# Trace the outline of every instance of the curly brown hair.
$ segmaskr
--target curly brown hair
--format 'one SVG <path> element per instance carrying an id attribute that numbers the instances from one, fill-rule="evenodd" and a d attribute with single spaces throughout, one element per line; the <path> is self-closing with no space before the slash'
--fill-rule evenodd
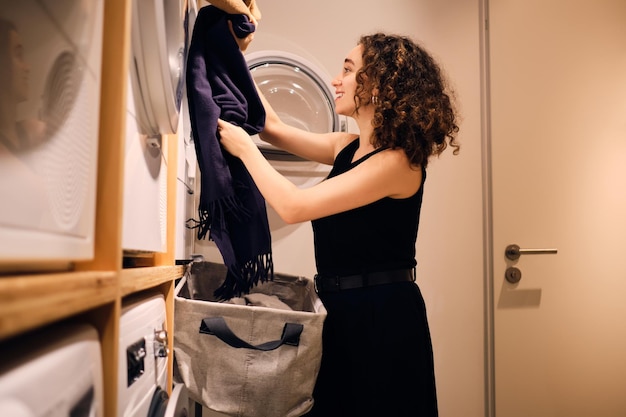
<path id="1" fill-rule="evenodd" d="M 441 154 L 449 144 L 454 149 L 453 154 L 457 154 L 460 148 L 456 140 L 456 135 L 459 129 L 456 123 L 458 118 L 445 80 L 439 66 L 428 52 L 407 37 L 380 33 L 361 36 L 359 43 L 362 47 L 363 67 L 356 73 L 357 87 L 355 96 L 356 112 L 361 106 L 371 103 L 375 109 L 373 121 L 373 144 L 378 147 L 402 148 L 412 164 L 426 167 L 430 156 Z M 377 91 L 377 99 L 372 97 L 372 93 Z"/>

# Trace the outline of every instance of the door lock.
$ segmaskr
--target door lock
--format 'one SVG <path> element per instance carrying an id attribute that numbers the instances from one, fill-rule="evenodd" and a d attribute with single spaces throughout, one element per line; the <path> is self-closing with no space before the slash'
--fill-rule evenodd
<path id="1" fill-rule="evenodd" d="M 515 267 L 508 267 L 505 272 L 505 277 L 508 282 L 512 284 L 514 284 L 518 283 L 521 279 L 522 274 L 520 269 Z"/>

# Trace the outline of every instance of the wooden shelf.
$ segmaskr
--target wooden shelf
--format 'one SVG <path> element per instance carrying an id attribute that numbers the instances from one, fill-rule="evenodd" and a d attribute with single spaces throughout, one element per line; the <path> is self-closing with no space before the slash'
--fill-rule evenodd
<path id="1" fill-rule="evenodd" d="M 22 332 L 79 314 L 113 301 L 118 297 L 118 282 L 116 273 L 109 271 L 89 271 L 36 275 L 24 275 L 0 278 L 0 341 Z"/>
<path id="2" fill-rule="evenodd" d="M 156 287 L 162 284 L 171 282 L 176 279 L 181 278 L 184 273 L 184 268 L 181 266 L 158 266 L 152 267 L 125 269 L 121 272 L 120 292 L 121 298 L 137 292 Z"/>
<path id="3" fill-rule="evenodd" d="M 65 320 L 91 323 L 99 333 L 102 351 L 104 387 L 104 416 L 117 417 L 118 370 L 119 366 L 118 347 L 120 340 L 120 322 L 122 298 L 148 290 L 163 293 L 166 302 L 167 328 L 171 335 L 167 344 L 173 353 L 174 281 L 184 275 L 184 267 L 175 265 L 175 235 L 177 139 L 177 135 L 164 135 L 162 146 L 167 156 L 168 165 L 167 190 L 167 247 L 163 253 L 154 253 L 144 260 L 148 264 L 126 269 L 122 241 L 124 174 L 128 75 L 130 60 L 132 0 L 104 0 L 104 24 L 102 60 L 100 116 L 95 226 L 94 257 L 90 260 L 72 263 L 73 270 L 53 273 L 29 271 L 25 274 L 0 275 L 0 346 L 11 346 L 23 333 L 37 334 L 37 329 Z M 173 381 L 173 361 L 170 356 L 168 364 L 169 381 Z"/>

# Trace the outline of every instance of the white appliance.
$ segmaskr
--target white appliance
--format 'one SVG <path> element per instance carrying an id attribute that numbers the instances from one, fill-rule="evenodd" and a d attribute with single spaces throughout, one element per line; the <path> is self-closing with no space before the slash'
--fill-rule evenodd
<path id="1" fill-rule="evenodd" d="M 330 89 L 331 83 L 330 78 L 324 71 L 311 61 L 299 55 L 281 50 L 263 50 L 246 54 L 246 60 L 254 81 L 282 120 L 290 125 L 313 132 L 322 133 L 345 130 L 345 121 L 340 119 L 334 109 L 334 96 Z M 275 168 L 299 187 L 308 187 L 322 180 L 329 172 L 330 166 L 301 159 L 264 142 L 255 134 L 254 139 L 260 149 Z"/>
<path id="2" fill-rule="evenodd" d="M 132 0 L 131 52 L 128 82 L 123 219 L 123 230 L 122 245 L 127 255 L 135 256 L 153 252 L 162 252 L 166 251 L 167 231 L 167 157 L 162 148 L 162 135 L 173 134 L 178 130 L 180 110 L 184 92 L 184 77 L 188 42 L 197 10 L 194 2 L 183 0 Z"/>
<path id="3" fill-rule="evenodd" d="M 100 98 L 103 19 L 103 0 L 25 0 L 17 2 L 0 1 L 0 197 L 0 269 L 40 269 L 44 267 L 67 268 L 72 261 L 92 259 L 94 248 L 95 207 Z"/>
<path id="4" fill-rule="evenodd" d="M 34 336 L 12 342 L 0 349 L 3 358 L 0 364 L 0 416 L 15 417 L 99 417 L 103 416 L 103 390 L 101 350 L 97 331 L 92 327 L 85 324 L 72 326 L 58 326 L 39 332 Z"/>
<path id="5" fill-rule="evenodd" d="M 144 296 L 136 295 L 123 301 L 120 323 L 120 330 L 118 382 L 118 417 L 155 417 L 159 416 L 182 417 L 187 415 L 188 399 L 183 384 L 175 384 L 171 397 L 167 393 L 167 362 L 170 355 L 168 348 L 168 330 L 166 326 L 166 307 L 164 297 L 160 295 Z"/>

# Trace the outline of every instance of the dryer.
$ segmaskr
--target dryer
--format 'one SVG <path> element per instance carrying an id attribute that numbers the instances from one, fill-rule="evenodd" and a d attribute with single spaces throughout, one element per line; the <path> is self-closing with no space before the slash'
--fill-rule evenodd
<path id="1" fill-rule="evenodd" d="M 284 123 L 309 131 L 320 133 L 346 130 L 345 118 L 341 118 L 335 113 L 334 96 L 330 88 L 331 84 L 330 77 L 316 64 L 303 56 L 282 50 L 263 50 L 249 53 L 245 57 L 253 79 Z M 263 141 L 256 134 L 253 138 L 262 152 L 274 167 L 299 187 L 306 188 L 322 180 L 330 170 L 330 166 L 302 159 L 279 149 Z"/>
<path id="2" fill-rule="evenodd" d="M 0 365 L 0 416 L 27 417 L 69 416 L 76 417 L 103 417 L 103 387 L 101 350 L 97 331 L 91 325 L 56 325 L 15 341 L 10 341 L 0 349 L 1 358 Z"/>
<path id="3" fill-rule="evenodd" d="M 168 383 L 167 370 L 169 353 L 168 342 L 169 335 L 166 323 L 166 306 L 164 297 L 160 294 L 147 296 L 139 294 L 123 300 L 120 322 L 120 337 L 118 361 L 118 417 L 182 417 L 187 415 L 188 400 L 185 388 L 182 384 L 177 384 L 173 387 L 172 394 L 168 395 Z"/>
<path id="4" fill-rule="evenodd" d="M 167 236 L 167 194 L 168 160 L 162 140 L 163 135 L 170 135 L 170 146 L 177 146 L 173 135 L 178 132 L 181 106 L 184 93 L 184 78 L 188 43 L 197 11 L 196 1 L 183 0 L 132 0 L 130 64 L 127 81 L 128 87 L 125 150 L 123 225 L 122 244 L 127 256 L 141 256 L 147 253 L 165 252 L 167 240 L 173 238 Z"/>
<path id="5" fill-rule="evenodd" d="M 95 209 L 103 32 L 104 0 L 24 0 L 0 2 L 0 196 L 0 264 L 23 264 L 21 269 L 68 268 L 71 262 L 93 258 L 94 244 Z M 18 268 L 12 265 L 6 269 Z"/>

